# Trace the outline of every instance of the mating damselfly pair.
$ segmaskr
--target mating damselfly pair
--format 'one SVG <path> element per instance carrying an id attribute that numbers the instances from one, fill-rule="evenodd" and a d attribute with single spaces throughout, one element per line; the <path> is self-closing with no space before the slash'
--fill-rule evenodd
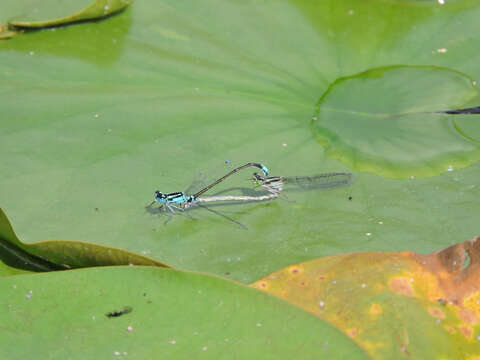
<path id="1" fill-rule="evenodd" d="M 295 176 L 291 177 L 275 176 L 269 176 L 269 171 L 267 167 L 260 163 L 249 162 L 232 170 L 225 175 L 211 183 L 192 195 L 188 195 L 183 192 L 162 193 L 158 189 L 154 194 L 154 200 L 150 205 L 158 202 L 166 210 L 173 212 L 177 209 L 182 211 L 198 204 L 226 201 L 262 201 L 275 199 L 282 191 L 285 185 L 293 184 L 300 187 L 316 189 L 326 189 L 349 185 L 352 183 L 352 173 L 327 173 L 311 176 Z M 262 194 L 251 196 L 230 195 L 222 196 L 216 196 L 200 197 L 206 192 L 222 182 L 232 175 L 249 167 L 256 167 L 262 170 L 262 174 L 255 172 L 252 177 L 253 182 L 257 185 L 268 191 L 268 195 Z"/>

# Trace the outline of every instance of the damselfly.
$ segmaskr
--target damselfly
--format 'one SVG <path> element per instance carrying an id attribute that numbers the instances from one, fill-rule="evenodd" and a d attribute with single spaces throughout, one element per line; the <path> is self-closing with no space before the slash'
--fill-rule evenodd
<path id="1" fill-rule="evenodd" d="M 262 186 L 266 190 L 274 194 L 279 194 L 287 184 L 294 184 L 300 187 L 315 189 L 324 189 L 333 188 L 350 185 L 352 182 L 352 173 L 341 173 L 326 173 L 310 176 L 295 176 L 291 177 L 275 176 L 263 176 L 257 173 L 253 173 L 253 181 L 257 184 Z"/>
<path id="2" fill-rule="evenodd" d="M 262 170 L 264 176 L 268 176 L 268 170 L 266 166 L 262 164 L 250 162 L 234 169 L 222 177 L 213 182 L 194 194 L 192 195 L 188 195 L 183 192 L 163 193 L 157 190 L 154 194 L 154 201 L 150 205 L 156 202 L 158 202 L 167 209 L 174 213 L 174 209 L 181 210 L 191 207 L 200 196 L 209 190 L 213 187 L 225 180 L 225 179 L 239 171 L 249 167 L 256 167 Z"/>

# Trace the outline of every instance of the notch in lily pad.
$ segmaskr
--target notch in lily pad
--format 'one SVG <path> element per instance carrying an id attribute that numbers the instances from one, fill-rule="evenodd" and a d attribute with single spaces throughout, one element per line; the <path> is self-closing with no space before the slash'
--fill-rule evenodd
<path id="1" fill-rule="evenodd" d="M 5 24 L 0 23 L 0 39 L 7 39 L 23 33 L 30 30 L 63 26 L 69 24 L 100 19 L 108 17 L 121 11 L 131 4 L 131 0 L 70 0 L 60 2 L 53 0 L 47 0 L 43 1 L 38 4 L 30 2 L 23 2 L 19 5 L 15 0 L 9 5 L 10 0 L 5 5 L 7 11 L 12 11 L 9 15 L 9 19 Z"/>
<path id="2" fill-rule="evenodd" d="M 451 114 L 455 115 L 464 114 L 480 114 L 480 106 L 475 106 L 477 107 L 472 107 L 463 109 L 447 110 L 443 111 L 439 111 L 439 113 Z"/>

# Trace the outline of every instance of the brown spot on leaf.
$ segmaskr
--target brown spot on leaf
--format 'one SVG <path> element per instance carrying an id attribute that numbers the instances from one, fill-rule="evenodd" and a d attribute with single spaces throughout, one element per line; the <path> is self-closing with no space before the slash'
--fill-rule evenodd
<path id="1" fill-rule="evenodd" d="M 325 275 L 320 275 L 316 278 L 319 280 L 326 280 L 328 277 Z"/>
<path id="2" fill-rule="evenodd" d="M 424 268 L 429 272 L 436 275 L 439 286 L 450 302 L 457 304 L 461 303 L 461 300 L 471 296 L 472 293 L 479 290 L 478 275 L 480 268 L 480 236 L 474 239 L 453 245 L 443 250 L 435 252 L 429 255 L 415 255 L 416 260 L 419 264 L 423 264 Z"/>
<path id="3" fill-rule="evenodd" d="M 445 318 L 445 313 L 441 309 L 433 307 L 429 307 L 431 308 L 428 308 L 428 312 L 434 317 L 436 318 L 443 319 Z"/>
<path id="4" fill-rule="evenodd" d="M 352 338 L 356 337 L 357 336 L 359 331 L 358 330 L 357 328 L 353 328 L 351 329 L 347 329 L 346 331 L 347 335 L 351 337 Z"/>
<path id="5" fill-rule="evenodd" d="M 447 302 L 446 300 L 442 298 L 438 298 L 437 301 L 438 301 L 440 305 L 444 306 L 448 303 Z"/>
<path id="6" fill-rule="evenodd" d="M 392 290 L 393 291 L 400 294 L 408 296 L 414 296 L 414 290 L 410 282 L 407 278 L 401 277 L 394 277 L 396 278 L 392 278 L 389 282 L 389 285 Z"/>
<path id="7" fill-rule="evenodd" d="M 452 327 L 448 325 L 444 325 L 444 329 L 449 333 L 451 334 L 455 334 L 456 332 L 456 330 Z"/>
<path id="8" fill-rule="evenodd" d="M 471 338 L 472 334 L 472 328 L 468 326 L 464 325 L 459 325 L 458 328 L 463 335 L 468 338 Z"/>
<path id="9" fill-rule="evenodd" d="M 259 288 L 265 289 L 267 287 L 267 283 L 264 281 L 259 282 L 257 285 Z"/>
<path id="10" fill-rule="evenodd" d="M 297 266 L 290 266 L 292 267 L 288 268 L 288 271 L 290 274 L 297 275 L 303 272 L 303 269 Z"/>
<path id="11" fill-rule="evenodd" d="M 370 314 L 374 315 L 378 315 L 382 313 L 382 308 L 379 304 L 375 303 L 373 303 L 370 308 Z"/>
<path id="12" fill-rule="evenodd" d="M 478 319 L 476 315 L 473 311 L 463 308 L 465 309 L 459 309 L 458 313 L 458 317 L 465 322 L 471 325 L 474 325 L 478 323 Z"/>

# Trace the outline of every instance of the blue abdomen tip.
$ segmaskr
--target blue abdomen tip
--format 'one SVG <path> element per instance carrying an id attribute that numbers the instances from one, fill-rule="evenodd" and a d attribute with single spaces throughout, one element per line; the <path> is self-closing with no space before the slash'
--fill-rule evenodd
<path id="1" fill-rule="evenodd" d="M 262 170 L 265 176 L 268 176 L 269 172 L 268 168 L 264 165 L 262 164 L 261 163 Z"/>

